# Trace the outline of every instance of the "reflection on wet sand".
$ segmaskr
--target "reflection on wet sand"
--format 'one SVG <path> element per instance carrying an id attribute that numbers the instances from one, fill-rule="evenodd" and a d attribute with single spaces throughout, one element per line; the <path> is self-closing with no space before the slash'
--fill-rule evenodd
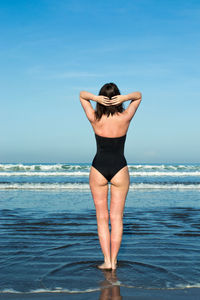
<path id="1" fill-rule="evenodd" d="M 120 286 L 118 285 L 118 281 L 116 273 L 116 270 L 101 270 L 101 271 L 105 278 L 106 279 L 101 282 L 100 283 L 101 291 L 100 295 L 99 300 L 106 300 L 110 299 L 114 300 L 118 300 L 122 299 L 122 296 L 120 294 Z"/>

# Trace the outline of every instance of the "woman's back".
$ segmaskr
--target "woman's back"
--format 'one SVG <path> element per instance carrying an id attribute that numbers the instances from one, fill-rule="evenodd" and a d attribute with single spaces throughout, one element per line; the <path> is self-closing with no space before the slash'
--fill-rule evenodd
<path id="1" fill-rule="evenodd" d="M 91 123 L 95 133 L 100 136 L 109 137 L 117 137 L 124 136 L 126 133 L 128 129 L 130 122 L 126 116 L 126 112 L 121 112 L 123 113 L 115 113 L 114 115 L 110 115 L 108 118 L 106 115 L 102 115 L 101 119 L 99 120 L 95 120 L 92 122 Z"/>

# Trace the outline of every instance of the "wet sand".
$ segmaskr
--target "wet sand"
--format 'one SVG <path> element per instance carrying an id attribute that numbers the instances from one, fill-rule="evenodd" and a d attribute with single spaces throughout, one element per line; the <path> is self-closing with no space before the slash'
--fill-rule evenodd
<path id="1" fill-rule="evenodd" d="M 57 300 L 63 299 L 72 300 L 90 300 L 101 299 L 105 300 L 109 299 L 120 299 L 127 300 L 131 299 L 136 300 L 170 300 L 174 299 L 177 300 L 181 299 L 182 300 L 186 299 L 195 300 L 200 300 L 200 288 L 171 289 L 141 289 L 120 287 L 120 291 L 118 286 L 114 286 L 112 287 L 106 288 L 96 292 L 86 293 L 76 293 L 72 294 L 66 293 L 22 293 L 18 294 L 14 293 L 0 293 L 0 299 L 4 299 L 21 300 L 25 299 L 28 300 L 35 300 L 33 299 L 42 300 L 50 299 Z"/>

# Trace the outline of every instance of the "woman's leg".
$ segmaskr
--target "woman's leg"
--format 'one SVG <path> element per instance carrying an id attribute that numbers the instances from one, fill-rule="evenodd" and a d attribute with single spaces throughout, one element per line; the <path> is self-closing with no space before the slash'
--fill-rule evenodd
<path id="1" fill-rule="evenodd" d="M 111 195 L 110 210 L 111 232 L 111 263 L 112 269 L 115 269 L 116 267 L 118 251 L 119 251 L 123 233 L 123 214 L 125 203 L 126 197 L 128 192 L 130 180 L 129 175 L 128 168 L 127 166 L 122 169 L 112 178 L 111 183 Z"/>
<path id="2" fill-rule="evenodd" d="M 90 187 L 94 202 L 96 210 L 97 225 L 98 229 L 98 234 L 101 247 L 104 257 L 104 263 L 101 265 L 97 267 L 101 268 L 111 268 L 110 253 L 110 241 L 109 222 L 108 203 L 107 199 L 108 193 L 108 182 L 105 178 L 99 171 L 92 167 L 91 168 L 89 181 L 90 183 Z"/>

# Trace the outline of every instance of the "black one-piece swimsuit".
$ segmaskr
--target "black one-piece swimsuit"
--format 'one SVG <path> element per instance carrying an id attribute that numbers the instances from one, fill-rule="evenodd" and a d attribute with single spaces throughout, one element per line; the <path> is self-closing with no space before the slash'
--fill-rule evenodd
<path id="1" fill-rule="evenodd" d="M 92 165 L 97 170 L 109 181 L 116 175 L 118 171 L 119 171 L 124 167 L 128 165 L 124 156 L 124 146 L 126 138 L 126 135 L 119 137 L 112 138 L 108 137 L 103 137 L 96 134 L 95 135 L 97 147 L 97 152 L 93 160 Z"/>

